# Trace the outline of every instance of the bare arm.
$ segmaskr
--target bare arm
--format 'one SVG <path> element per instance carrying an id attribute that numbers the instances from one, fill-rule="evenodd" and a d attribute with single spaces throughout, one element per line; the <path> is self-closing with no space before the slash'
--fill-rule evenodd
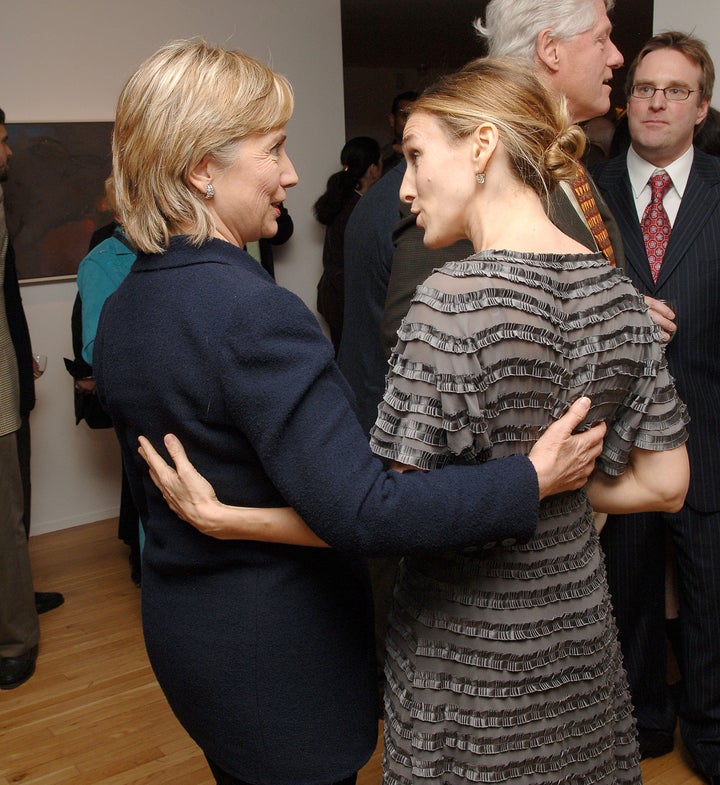
<path id="1" fill-rule="evenodd" d="M 172 510 L 181 518 L 205 534 L 220 539 L 240 539 L 318 547 L 330 547 L 318 537 L 290 507 L 268 508 L 238 507 L 223 504 L 218 499 L 211 485 L 191 464 L 180 441 L 173 434 L 167 434 L 163 441 L 176 468 L 167 464 L 144 436 L 139 437 L 140 445 L 139 452 L 149 466 L 151 478 Z"/>
<path id="2" fill-rule="evenodd" d="M 602 472 L 597 472 L 586 486 L 593 509 L 612 514 L 626 514 L 647 511 L 677 512 L 683 505 L 689 482 L 689 465 L 686 448 L 682 446 L 666 451 L 653 451 L 637 448 L 631 451 L 629 468 L 623 475 L 613 478 Z"/>
<path id="3" fill-rule="evenodd" d="M 149 466 L 151 478 L 172 510 L 181 518 L 205 534 L 220 539 L 240 539 L 318 547 L 329 547 L 305 523 L 292 508 L 257 508 L 229 506 L 219 501 L 210 483 L 198 473 L 189 460 L 180 441 L 169 433 L 163 441 L 176 468 L 167 464 L 145 437 L 141 436 L 139 452 Z M 583 433 L 572 436 L 572 432 L 582 421 L 591 405 L 588 398 L 578 400 L 561 419 L 551 425 L 529 455 L 538 475 L 540 497 L 582 487 L 593 470 L 595 460 L 601 449 L 605 426 L 601 425 Z M 406 467 L 396 466 L 401 471 Z"/>

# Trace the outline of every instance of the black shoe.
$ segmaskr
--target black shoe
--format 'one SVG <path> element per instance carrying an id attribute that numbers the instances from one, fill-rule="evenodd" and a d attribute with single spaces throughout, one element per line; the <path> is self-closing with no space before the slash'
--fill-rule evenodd
<path id="1" fill-rule="evenodd" d="M 27 653 L 18 657 L 4 657 L 0 658 L 0 689 L 5 690 L 13 689 L 19 686 L 31 678 L 35 670 L 37 654 L 37 645 Z"/>
<path id="2" fill-rule="evenodd" d="M 641 759 L 660 757 L 669 753 L 673 750 L 674 744 L 674 740 L 672 735 L 661 731 L 638 730 L 638 742 Z"/>
<path id="3" fill-rule="evenodd" d="M 60 606 L 64 603 L 64 596 L 58 592 L 35 592 L 35 604 L 37 613 L 40 614 L 50 611 Z"/>

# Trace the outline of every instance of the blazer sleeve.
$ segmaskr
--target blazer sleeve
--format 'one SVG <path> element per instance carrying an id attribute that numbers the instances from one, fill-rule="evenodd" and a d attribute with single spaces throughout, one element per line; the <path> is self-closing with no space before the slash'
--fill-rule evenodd
<path id="1" fill-rule="evenodd" d="M 224 375 L 222 384 L 228 415 L 242 429 L 252 443 L 271 481 L 316 533 L 334 547 L 372 553 L 395 553 L 438 548 L 452 549 L 508 539 L 527 540 L 534 533 L 539 506 L 537 476 L 528 458 L 517 456 L 478 466 L 450 466 L 438 471 L 398 473 L 384 468 L 382 462 L 372 454 L 366 437 L 350 406 L 347 384 L 333 361 L 333 349 L 321 332 L 316 320 L 298 298 L 280 287 L 265 287 L 252 303 L 257 319 L 243 320 L 243 328 L 227 319 L 221 367 L 238 369 L 236 373 Z"/>

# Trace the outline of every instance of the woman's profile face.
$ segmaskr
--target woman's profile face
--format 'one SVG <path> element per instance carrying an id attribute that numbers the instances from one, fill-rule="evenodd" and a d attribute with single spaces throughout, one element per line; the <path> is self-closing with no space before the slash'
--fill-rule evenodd
<path id="1" fill-rule="evenodd" d="M 400 190 L 401 199 L 411 204 L 411 212 L 417 216 L 417 225 L 424 229 L 424 244 L 431 248 L 445 247 L 467 236 L 467 209 L 476 187 L 469 140 L 461 140 L 452 144 L 438 119 L 429 114 L 419 112 L 411 114 L 406 124 L 403 141 L 403 149 L 407 162 L 407 168 Z"/>
<path id="2" fill-rule="evenodd" d="M 251 241 L 274 236 L 277 231 L 277 219 L 280 214 L 280 204 L 286 199 L 286 190 L 297 184 L 298 176 L 285 150 L 286 134 L 284 126 L 265 134 L 251 135 L 239 141 L 235 148 L 234 161 L 224 170 L 214 160 L 207 163 L 215 193 L 214 197 L 207 202 L 207 206 L 213 214 L 216 222 L 216 236 L 241 247 Z"/>

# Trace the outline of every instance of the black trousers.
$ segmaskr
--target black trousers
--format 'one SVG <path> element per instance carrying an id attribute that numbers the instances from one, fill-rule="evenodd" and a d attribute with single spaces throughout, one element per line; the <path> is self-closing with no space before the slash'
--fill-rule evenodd
<path id="1" fill-rule="evenodd" d="M 252 783 L 247 783 L 231 776 L 215 764 L 206 756 L 209 767 L 216 780 L 217 785 L 255 785 Z M 358 774 L 353 774 L 352 776 L 343 780 L 332 783 L 327 783 L 327 785 L 355 785 Z"/>
<path id="2" fill-rule="evenodd" d="M 704 776 L 720 775 L 720 567 L 720 512 L 701 513 L 685 505 L 678 514 L 650 513 L 627 516 L 611 516 L 600 536 L 605 555 L 608 580 L 641 743 L 644 734 L 660 735 L 671 741 L 678 717 L 684 744 Z M 671 536 L 677 563 L 677 584 L 679 604 L 679 663 L 682 680 L 676 703 L 666 682 L 665 583 L 666 532 Z"/>
<path id="3" fill-rule="evenodd" d="M 23 521 L 27 537 L 29 538 L 31 518 L 31 477 L 30 470 L 31 448 L 31 436 L 29 419 L 29 415 L 25 415 L 21 417 L 21 426 L 17 433 L 17 443 L 18 455 L 23 491 L 24 508 Z"/>

